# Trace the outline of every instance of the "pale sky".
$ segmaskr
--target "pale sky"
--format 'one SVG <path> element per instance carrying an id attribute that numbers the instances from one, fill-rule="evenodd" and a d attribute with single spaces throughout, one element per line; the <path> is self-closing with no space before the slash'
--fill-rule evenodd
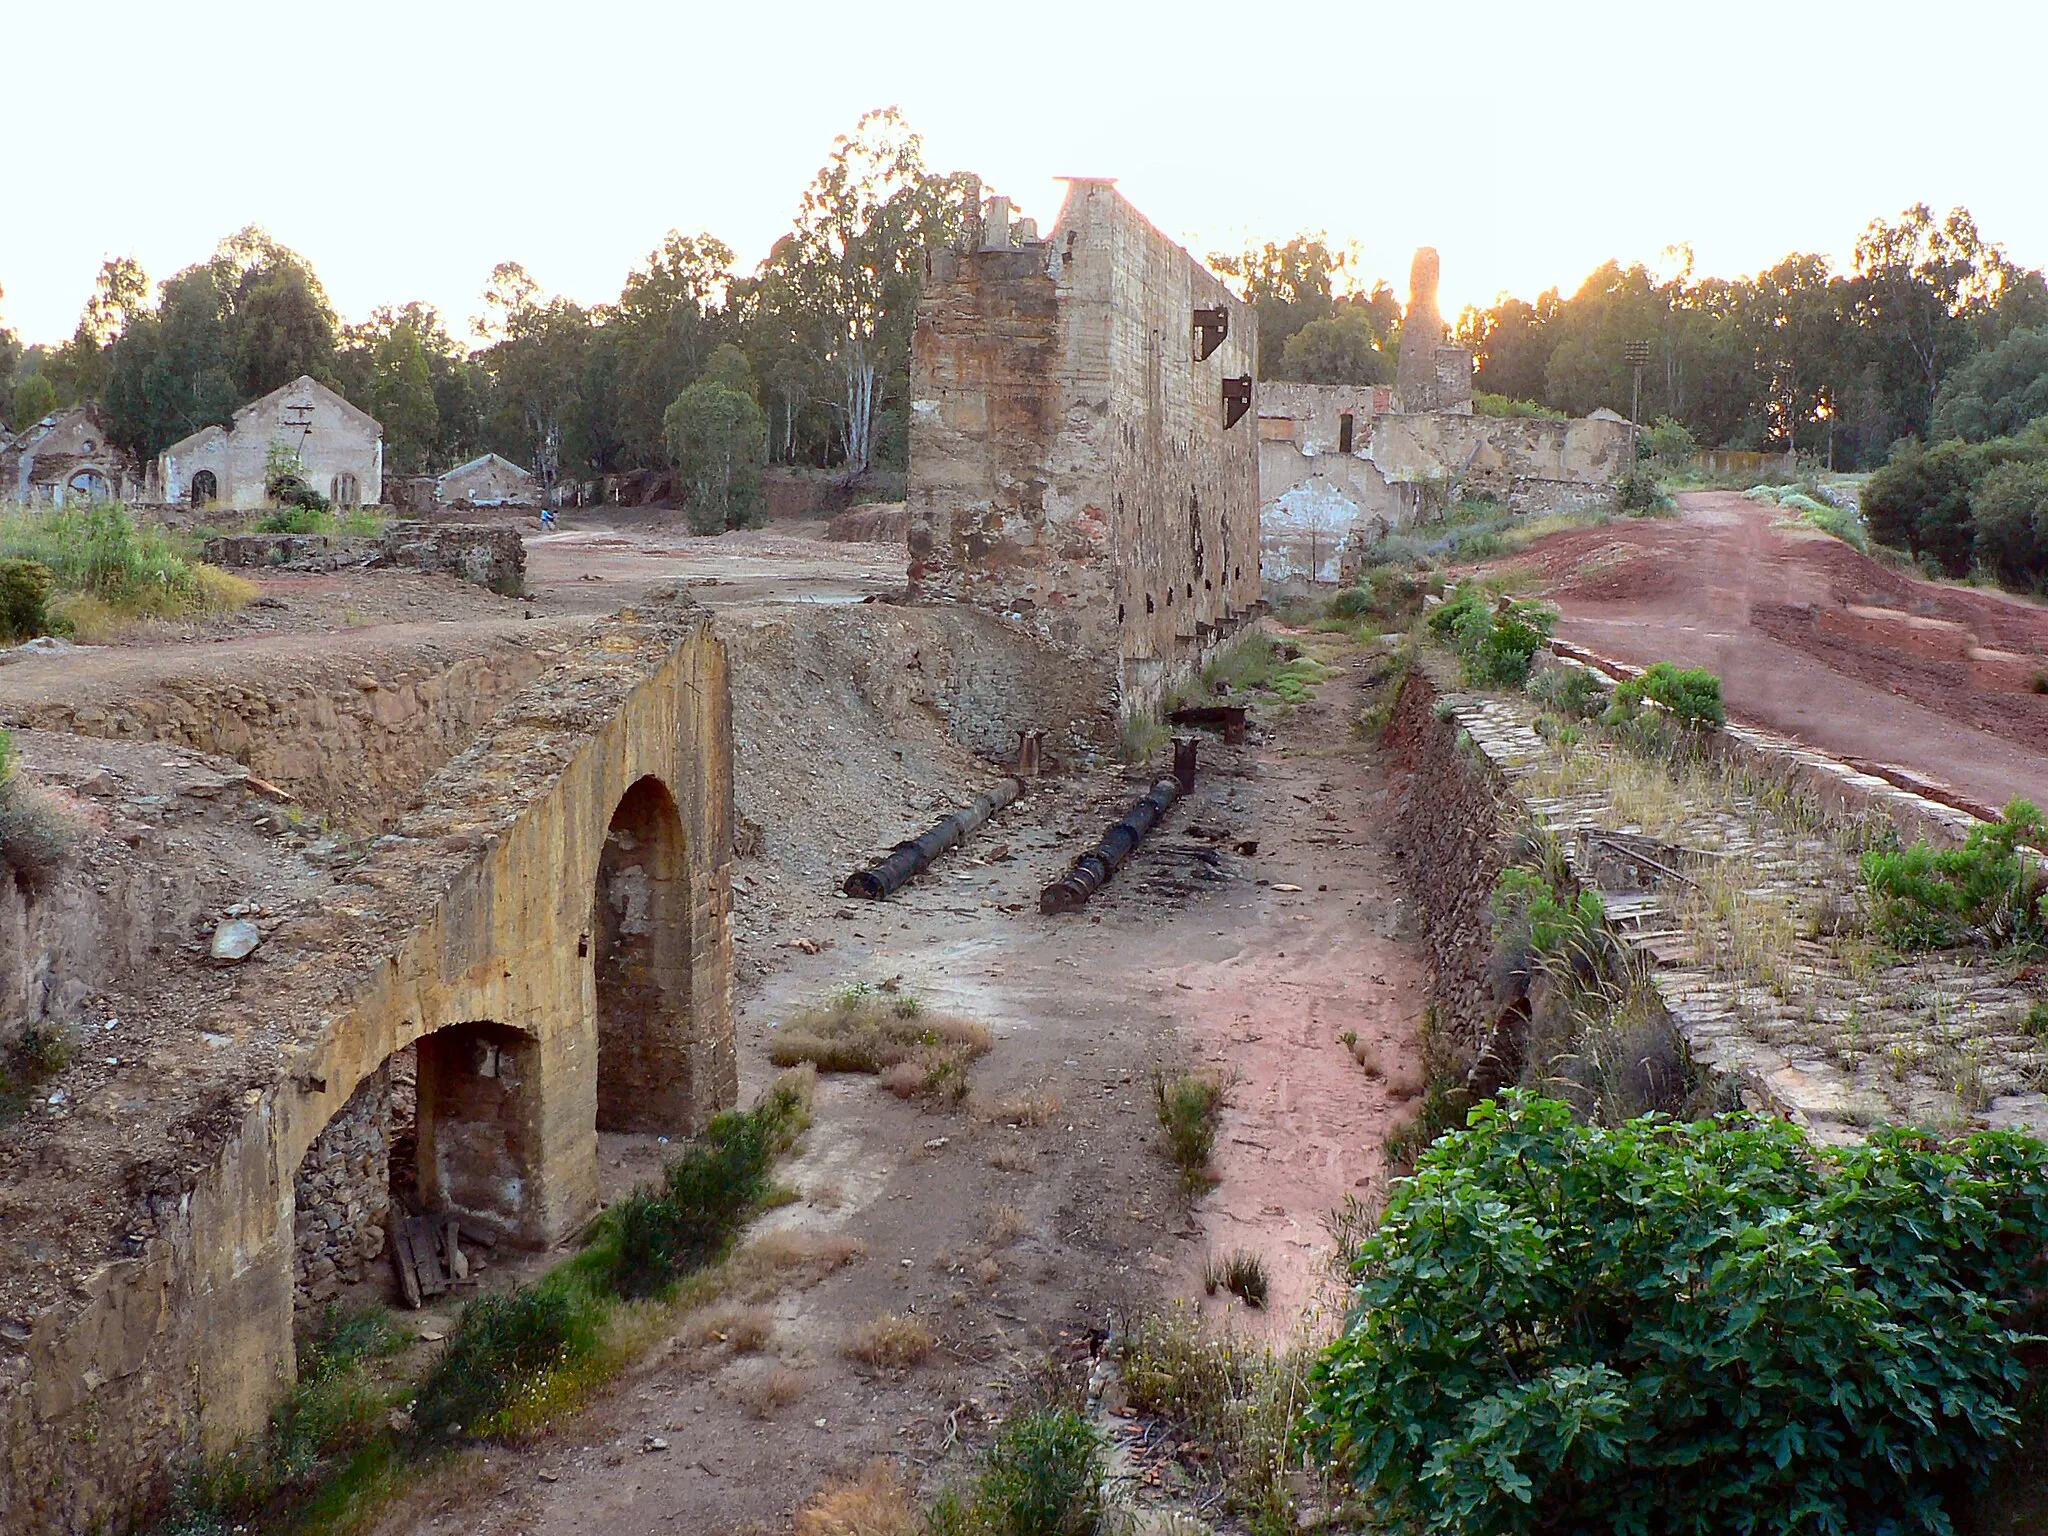
<path id="1" fill-rule="evenodd" d="M 1197 252 L 1310 230 L 1361 243 L 1367 271 L 1405 286 L 1409 252 L 1425 242 L 1441 249 L 1443 309 L 1576 283 L 1607 256 L 1656 262 L 1666 246 L 1690 240 L 1702 273 L 1748 273 L 1797 248 L 1846 258 L 1863 223 L 1918 201 L 1971 207 L 1983 231 L 2026 265 L 2048 264 L 2048 192 L 2039 109 L 2048 6 L 2016 0 L 1970 4 L 1608 0 L 1316 5 L 948 0 L 832 4 L 619 0 L 299 0 L 0 0 L 0 90 L 11 160 L 0 222 L 0 319 L 31 342 L 68 336 L 105 255 L 134 254 L 154 282 L 207 255 L 221 236 L 255 221 L 311 260 L 345 320 L 418 297 L 438 306 L 460 336 L 496 261 L 520 260 L 547 290 L 602 303 L 670 227 L 719 234 L 750 268 L 788 223 L 807 179 L 864 108 L 897 104 L 923 136 L 934 169 L 973 171 L 1049 225 L 1063 174 L 1110 175 L 1154 222 Z"/>

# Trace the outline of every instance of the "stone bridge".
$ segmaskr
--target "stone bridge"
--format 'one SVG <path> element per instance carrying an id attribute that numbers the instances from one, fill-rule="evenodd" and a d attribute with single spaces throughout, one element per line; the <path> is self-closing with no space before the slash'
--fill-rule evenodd
<path id="1" fill-rule="evenodd" d="M 424 787 L 423 801 L 337 886 L 331 907 L 292 932 L 293 949 L 232 974 L 191 1024 L 190 1046 L 161 1077 L 166 1109 L 152 1099 L 122 1131 L 119 1173 L 1 1255 L 0 1529 L 27 1534 L 122 1526 L 170 1469 L 258 1430 L 294 1374 L 295 1259 L 318 1238 L 294 1230 L 305 1178 L 332 1123 L 384 1113 L 394 1055 L 417 1058 L 416 1182 L 423 1207 L 453 1212 L 515 1246 L 542 1247 L 575 1233 L 598 1208 L 598 1131 L 690 1133 L 736 1097 L 728 918 L 732 807 L 730 712 L 725 653 L 701 607 L 678 604 L 620 613 L 522 691 Z M 44 1157 L 90 1159 L 92 1121 L 64 1121 Z M 23 1305 L 27 1280 L 48 1280 L 39 1306 Z"/>

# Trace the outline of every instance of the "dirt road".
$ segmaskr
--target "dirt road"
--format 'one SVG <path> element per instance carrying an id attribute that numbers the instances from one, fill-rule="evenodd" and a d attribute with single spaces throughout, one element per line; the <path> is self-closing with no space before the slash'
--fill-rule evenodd
<path id="1" fill-rule="evenodd" d="M 924 1468 L 954 1456 L 1047 1352 L 1073 1351 L 1121 1310 L 1176 1294 L 1271 1334 L 1291 1331 L 1325 1286 L 1325 1213 L 1378 1178 L 1380 1140 L 1406 1110 L 1412 1074 L 1367 1075 L 1337 1036 L 1351 1029 L 1395 1066 L 1412 1052 L 1423 978 L 1380 829 L 1387 795 L 1381 764 L 1347 729 L 1359 705 L 1353 680 L 1343 676 L 1243 749 L 1204 740 L 1202 783 L 1133 862 L 1082 914 L 1041 918 L 1035 895 L 1143 786 L 1106 773 L 1044 786 L 951 859 L 885 904 L 853 904 L 829 890 L 782 894 L 788 938 L 830 945 L 815 955 L 784 947 L 742 1008 L 743 1096 L 767 1081 L 766 1049 L 787 1010 L 854 980 L 883 982 L 990 1024 L 997 1045 L 974 1072 L 978 1098 L 1056 1094 L 1060 1111 L 1038 1128 L 897 1101 L 867 1078 L 826 1078 L 802 1156 L 784 1172 L 805 1199 L 767 1218 L 766 1228 L 859 1243 L 862 1257 L 775 1303 L 773 1332 L 760 1354 L 684 1346 L 661 1349 L 605 1399 L 533 1444 L 495 1448 L 411 1500 L 380 1529 L 573 1536 L 774 1529 L 825 1480 L 887 1455 Z M 1156 1144 L 1152 1076 L 1193 1064 L 1236 1076 L 1218 1139 L 1216 1191 L 1188 1206 Z M 933 1360 L 907 1372 L 876 1371 L 841 1356 L 851 1331 L 883 1311 L 920 1317 L 940 1338 Z M 1273 1273 L 1273 1306 L 1262 1316 L 1200 1291 L 1203 1259 L 1241 1248 L 1261 1255 Z M 778 1372 L 793 1399 L 763 1414 L 758 1384 Z"/>
<path id="2" fill-rule="evenodd" d="M 2019 795 L 2048 804 L 2048 755 L 2031 724 L 2044 701 L 2020 693 L 1975 696 L 1964 681 L 1889 655 L 1836 644 L 1819 653 L 1780 637 L 1801 608 L 1870 603 L 1965 624 L 1988 644 L 2048 654 L 2048 611 L 2017 599 L 1913 580 L 1884 568 L 1823 534 L 1772 528 L 1777 512 L 1731 493 L 1684 494 L 1679 520 L 1618 523 L 1551 536 L 1498 565 L 1531 566 L 1545 577 L 1542 591 L 1562 608 L 1561 636 L 1638 666 L 1666 659 L 1719 672 L 1733 713 L 1838 755 L 1894 763 L 1947 782 L 1991 807 Z"/>

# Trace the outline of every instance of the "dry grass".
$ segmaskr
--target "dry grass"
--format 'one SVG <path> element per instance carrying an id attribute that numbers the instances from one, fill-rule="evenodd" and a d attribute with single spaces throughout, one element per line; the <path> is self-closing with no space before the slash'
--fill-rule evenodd
<path id="1" fill-rule="evenodd" d="M 750 1374 L 734 1388 L 734 1395 L 748 1413 L 759 1419 L 771 1419 L 783 1408 L 796 1401 L 808 1388 L 808 1379 L 801 1373 L 778 1364 Z"/>
<path id="2" fill-rule="evenodd" d="M 978 1093 L 970 1096 L 968 1107 L 973 1118 L 984 1123 L 1036 1128 L 1051 1123 L 1060 1113 L 1063 1103 L 1058 1094 L 1049 1090 L 1035 1090 L 1029 1092 L 988 1098 Z"/>
<path id="3" fill-rule="evenodd" d="M 801 1010 L 785 1021 L 770 1046 L 770 1059 L 784 1068 L 808 1061 L 820 1071 L 879 1074 L 885 1087 L 901 1097 L 965 1098 L 967 1067 L 992 1047 L 993 1037 L 984 1026 L 964 1018 L 927 1011 L 911 996 L 887 996 L 856 985 L 843 990 L 822 1006 Z"/>
<path id="4" fill-rule="evenodd" d="M 842 1353 L 848 1358 L 880 1369 L 907 1369 L 923 1363 L 935 1349 L 936 1341 L 931 1331 L 916 1319 L 884 1312 L 862 1326 L 842 1345 Z"/>
<path id="5" fill-rule="evenodd" d="M 1682 904 L 1687 927 L 1707 940 L 1703 957 L 1721 970 L 1783 998 L 1789 995 L 1791 980 L 1790 966 L 1797 956 L 1797 924 L 1790 904 L 1776 895 L 1748 888 L 1748 864 L 1734 859 L 1709 859 L 1700 861 Z"/>
<path id="6" fill-rule="evenodd" d="M 996 1148 L 989 1156 L 990 1165 L 1000 1171 L 1015 1173 L 1029 1173 L 1035 1171 L 1037 1164 L 1037 1152 L 1027 1145 L 1007 1143 Z"/>
<path id="7" fill-rule="evenodd" d="M 858 1480 L 833 1482 L 826 1487 L 796 1516 L 795 1536 L 918 1536 L 926 1528 L 913 1502 L 909 1489 L 891 1465 L 880 1460 L 870 1463 Z"/>
<path id="8" fill-rule="evenodd" d="M 1001 1278 L 1003 1272 L 1000 1263 L 992 1257 L 982 1259 L 975 1267 L 974 1274 L 977 1282 L 984 1286 L 992 1285 Z"/>
<path id="9" fill-rule="evenodd" d="M 1029 1229 L 1023 1212 L 1016 1206 L 1005 1203 L 995 1206 L 990 1213 L 987 1230 L 989 1242 L 995 1247 L 1005 1247 L 1019 1240 Z"/>
<path id="10" fill-rule="evenodd" d="M 743 1246 L 715 1273 L 718 1289 L 715 1294 L 696 1299 L 707 1302 L 725 1294 L 754 1302 L 764 1301 L 786 1288 L 807 1289 L 865 1255 L 866 1245 L 857 1239 L 841 1235 L 781 1231 L 769 1233 Z"/>
<path id="11" fill-rule="evenodd" d="M 700 1347 L 723 1345 L 735 1354 L 754 1354 L 765 1348 L 773 1333 L 774 1317 L 764 1306 L 723 1305 L 692 1317 L 680 1336 L 684 1342 Z"/>

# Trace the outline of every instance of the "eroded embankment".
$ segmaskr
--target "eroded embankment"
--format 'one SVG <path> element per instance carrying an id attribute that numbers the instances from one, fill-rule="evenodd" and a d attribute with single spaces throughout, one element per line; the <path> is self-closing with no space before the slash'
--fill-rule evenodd
<path id="1" fill-rule="evenodd" d="M 1495 995 L 1489 898 L 1504 865 L 1545 841 L 1575 887 L 1601 895 L 1609 933 L 1700 1071 L 1749 1103 L 1787 1116 L 1825 1139 L 1852 1139 L 1877 1122 L 2038 1127 L 2048 1123 L 2048 1100 L 2036 1091 L 2048 1054 L 2026 1026 L 2032 997 L 2025 983 L 1967 953 L 1895 957 L 1861 933 L 1857 855 L 1876 838 L 1960 840 L 1967 817 L 1803 747 L 1741 726 L 1711 735 L 1686 765 L 1655 761 L 1598 741 L 1561 744 L 1538 733 L 1539 708 L 1528 698 L 1463 691 L 1446 659 L 1425 652 L 1405 684 L 1389 733 L 1413 768 L 1403 817 L 1410 877 L 1426 919 L 1439 1030 L 1465 1062 L 1475 1058 L 1513 999 Z"/>
<path id="2" fill-rule="evenodd" d="M 468 744 L 482 724 L 540 672 L 563 655 L 576 629 L 538 624 L 393 628 L 381 633 L 214 647 L 185 660 L 109 651 L 34 659 L 0 671 L 0 725 L 118 740 L 166 742 L 231 759 L 292 796 L 305 811 L 362 831 L 388 831 L 428 779 Z"/>

